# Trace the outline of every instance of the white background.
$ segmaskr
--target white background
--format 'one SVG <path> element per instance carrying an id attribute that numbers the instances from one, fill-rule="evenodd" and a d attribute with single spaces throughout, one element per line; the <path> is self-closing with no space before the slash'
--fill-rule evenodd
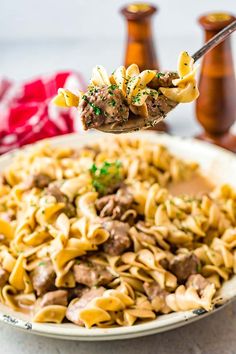
<path id="1" fill-rule="evenodd" d="M 119 13 L 119 8 L 131 1 L 123 0 L 0 0 L 0 76 L 7 76 L 15 80 L 25 80 L 39 74 L 52 72 L 63 69 L 72 69 L 81 71 L 88 81 L 92 67 L 97 64 L 104 65 L 110 72 L 122 63 L 125 43 L 125 21 Z M 159 13 L 154 17 L 153 29 L 156 47 L 162 69 L 175 69 L 177 57 L 181 50 L 186 50 L 192 53 L 199 48 L 203 41 L 203 33 L 197 22 L 198 16 L 211 11 L 228 11 L 236 15 L 236 0 L 154 0 L 151 2 L 159 7 Z M 197 132 L 198 127 L 193 125 L 193 104 L 179 106 L 171 115 L 174 132 L 183 135 Z M 236 34 L 232 37 L 234 58 L 236 64 Z"/>

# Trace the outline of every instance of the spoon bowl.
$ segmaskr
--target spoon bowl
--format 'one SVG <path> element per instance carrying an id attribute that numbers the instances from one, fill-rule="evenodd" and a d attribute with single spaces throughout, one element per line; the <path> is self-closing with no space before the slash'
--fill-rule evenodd
<path id="1" fill-rule="evenodd" d="M 153 117 L 152 116 L 146 117 L 138 116 L 133 113 L 130 111 L 129 115 L 128 120 L 123 122 L 124 123 L 115 123 L 103 125 L 101 127 L 95 128 L 98 130 L 102 132 L 115 134 L 128 133 L 141 130 L 142 129 L 146 129 L 155 127 L 157 124 L 165 118 L 167 113 L 168 113 L 172 110 L 177 106 L 177 102 L 170 101 L 171 105 L 169 104 L 165 115 L 160 115 Z"/>

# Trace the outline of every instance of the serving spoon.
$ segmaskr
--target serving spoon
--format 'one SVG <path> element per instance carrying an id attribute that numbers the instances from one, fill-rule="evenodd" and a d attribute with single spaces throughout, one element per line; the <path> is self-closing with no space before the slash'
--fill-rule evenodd
<path id="1" fill-rule="evenodd" d="M 153 117 L 150 116 L 148 117 L 137 116 L 130 111 L 128 120 L 123 123 L 119 123 L 119 125 L 112 124 L 108 124 L 98 127 L 97 130 L 108 133 L 115 133 L 113 134 L 125 133 L 151 128 L 155 126 L 166 117 L 167 114 L 164 114 Z M 236 20 L 230 24 L 218 33 L 207 42 L 196 52 L 191 56 L 195 62 L 202 57 L 216 46 L 227 38 L 231 34 L 236 30 Z M 168 109 L 167 109 L 166 113 L 168 113 L 174 109 L 177 105 L 179 104 L 170 100 L 167 100 Z"/>

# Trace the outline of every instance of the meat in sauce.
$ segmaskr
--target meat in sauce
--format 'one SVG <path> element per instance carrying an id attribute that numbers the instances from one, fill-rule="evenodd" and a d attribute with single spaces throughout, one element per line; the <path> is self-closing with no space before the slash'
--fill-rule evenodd
<path id="1" fill-rule="evenodd" d="M 84 308 L 94 299 L 103 295 L 105 288 L 101 287 L 98 288 L 86 289 L 85 289 L 81 297 L 77 299 L 76 298 L 71 301 L 67 309 L 66 314 L 67 319 L 72 322 L 78 325 L 83 325 L 83 321 L 79 320 L 78 311 L 79 311 Z"/>
<path id="2" fill-rule="evenodd" d="M 30 177 L 27 183 L 27 188 L 31 189 L 31 188 L 35 187 L 36 188 L 43 189 L 49 185 L 52 181 L 52 178 L 45 174 L 41 173 L 30 176 Z"/>
<path id="3" fill-rule="evenodd" d="M 87 92 L 83 97 L 79 105 L 79 109 L 82 122 L 85 130 L 92 128 L 97 128 L 102 125 L 106 124 L 123 122 L 127 120 L 129 115 L 129 109 L 125 99 L 121 91 L 117 87 L 115 84 L 110 86 L 105 86 L 102 88 L 94 88 Z"/>
<path id="4" fill-rule="evenodd" d="M 126 188 L 120 188 L 117 192 L 116 194 L 107 195 L 98 199 L 95 204 L 96 207 L 99 213 L 100 217 L 104 218 L 105 217 L 110 217 L 113 219 L 120 219 L 123 214 L 129 209 L 130 209 L 133 202 L 133 198 L 131 194 L 128 192 Z"/>
<path id="5" fill-rule="evenodd" d="M 170 293 L 167 291 L 162 289 L 158 283 L 154 281 L 155 282 L 150 283 L 148 282 L 144 282 L 143 287 L 145 292 L 152 304 L 152 306 L 157 312 L 160 311 L 163 313 L 167 313 L 171 311 L 170 310 L 166 303 L 166 296 Z"/>
<path id="6" fill-rule="evenodd" d="M 86 261 L 87 262 L 80 261 L 80 264 L 78 264 L 74 265 L 73 270 L 76 282 L 85 285 L 89 287 L 104 285 L 106 285 L 110 283 L 114 278 L 114 277 L 108 269 L 102 265 Z"/>
<path id="7" fill-rule="evenodd" d="M 188 279 L 189 276 L 198 272 L 198 268 L 200 267 L 200 261 L 197 257 L 197 256 L 191 253 L 187 254 L 183 254 L 175 256 L 170 262 L 169 265 L 169 269 L 177 278 L 179 282 L 183 282 Z"/>
<path id="8" fill-rule="evenodd" d="M 156 90 L 161 87 L 174 87 L 173 83 L 171 82 L 175 79 L 179 78 L 177 72 L 170 72 L 168 71 L 163 73 L 161 72 L 157 72 L 155 76 L 148 85 L 151 88 Z"/>
<path id="9" fill-rule="evenodd" d="M 59 203 L 64 203 L 65 205 L 63 212 L 70 218 L 74 217 L 76 214 L 76 210 L 73 204 L 74 203 L 71 203 L 66 195 L 62 193 L 58 186 L 57 187 L 56 183 L 51 183 L 47 189 L 46 193 L 55 197 L 56 201 Z"/>
<path id="10" fill-rule="evenodd" d="M 109 231 L 110 235 L 109 239 L 103 244 L 103 248 L 104 252 L 112 256 L 116 256 L 121 254 L 125 251 L 130 248 L 131 244 L 131 240 L 128 233 L 129 229 L 129 224 L 115 220 L 113 221 L 108 221 L 103 224 L 105 228 L 105 229 Z"/>
<path id="11" fill-rule="evenodd" d="M 40 306 L 43 307 L 51 305 L 56 305 L 67 306 L 68 301 L 67 299 L 68 295 L 68 291 L 64 290 L 57 290 L 55 291 L 47 292 L 42 298 L 41 303 L 40 301 Z"/>
<path id="12" fill-rule="evenodd" d="M 39 264 L 30 274 L 33 286 L 37 294 L 37 296 L 40 296 L 44 294 L 49 291 L 54 289 L 54 284 L 56 275 L 53 266 L 52 262 L 48 259 L 42 260 Z"/>

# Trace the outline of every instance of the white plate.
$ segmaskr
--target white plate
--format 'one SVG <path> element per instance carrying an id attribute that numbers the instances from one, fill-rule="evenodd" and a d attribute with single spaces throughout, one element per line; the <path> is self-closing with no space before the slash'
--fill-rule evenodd
<path id="1" fill-rule="evenodd" d="M 113 340 L 138 337 L 158 333 L 182 326 L 193 321 L 211 314 L 236 297 L 236 275 L 231 280 L 227 281 L 222 288 L 218 301 L 218 306 L 213 311 L 206 313 L 203 311 L 192 311 L 173 313 L 166 315 L 159 316 L 156 320 L 128 327 L 119 327 L 102 329 L 98 328 L 87 329 L 71 324 L 48 324 L 32 323 L 29 317 L 18 312 L 12 310 L 1 304 L 0 305 L 0 321 L 7 323 L 16 327 L 36 334 L 64 339 L 94 341 Z M 172 137 L 165 134 L 159 134 L 151 132 L 144 132 L 142 133 L 133 133 L 130 138 L 138 137 L 156 143 L 160 143 L 165 145 L 176 155 L 188 160 L 196 161 L 199 163 L 204 174 L 208 176 L 217 183 L 228 183 L 232 185 L 236 188 L 236 156 L 232 153 L 208 144 L 192 139 L 185 139 L 177 137 Z M 55 138 L 49 139 L 50 143 L 56 146 L 64 145 L 74 147 L 78 147 L 93 142 L 98 138 L 107 139 L 113 138 L 108 135 L 96 133 L 90 134 L 73 134 Z M 0 170 L 6 167 L 11 161 L 15 151 L 0 157 Z"/>

